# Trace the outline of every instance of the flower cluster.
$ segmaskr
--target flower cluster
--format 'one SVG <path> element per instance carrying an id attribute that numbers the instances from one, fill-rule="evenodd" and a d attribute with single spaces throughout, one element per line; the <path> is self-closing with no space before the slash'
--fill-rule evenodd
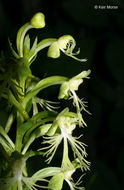
<path id="1" fill-rule="evenodd" d="M 67 183 L 71 190 L 82 189 L 81 184 L 82 175 L 76 183 L 74 181 L 72 177 L 75 172 L 80 168 L 83 172 L 88 171 L 91 163 L 87 161 L 86 144 L 81 141 L 82 135 L 77 137 L 73 135 L 75 130 L 77 130 L 78 126 L 87 126 L 82 115 L 82 110 L 90 114 L 86 107 L 87 107 L 86 102 L 79 98 L 77 94 L 78 89 L 85 79 L 89 79 L 90 70 L 84 71 L 70 79 L 63 76 L 53 76 L 40 79 L 32 74 L 31 65 L 35 60 L 39 51 L 47 47 L 48 49 L 47 56 L 51 58 L 59 58 L 62 51 L 66 55 L 80 62 L 85 62 L 87 59 L 80 59 L 76 57 L 81 51 L 73 52 L 76 45 L 76 43 L 73 37 L 69 35 L 64 35 L 58 38 L 59 39 L 53 38 L 42 39 L 39 43 L 37 36 L 35 39 L 32 46 L 31 46 L 29 34 L 26 33 L 33 28 L 40 29 L 45 27 L 45 18 L 44 14 L 39 12 L 34 15 L 29 22 L 25 24 L 18 30 L 16 40 L 16 51 L 12 46 L 11 42 L 9 41 L 11 51 L 11 55 L 9 58 L 2 55 L 0 59 L 0 101 L 4 99 L 10 107 L 9 110 L 9 115 L 4 127 L 0 125 L 0 144 L 2 147 L 0 150 L 4 158 L 1 163 L 0 172 L 0 190 L 36 190 L 40 188 L 46 188 L 49 190 L 62 190 L 64 181 Z M 38 155 L 44 157 L 45 161 L 49 164 L 54 157 L 61 143 L 63 143 L 63 148 L 61 162 L 61 167 L 53 167 L 49 166 L 41 169 L 29 177 L 26 167 L 26 164 L 29 157 L 36 156 Z M 47 96 L 44 100 L 39 94 L 42 90 L 54 85 L 60 85 L 58 96 L 59 102 L 62 99 L 68 100 L 72 100 L 72 104 L 75 108 L 75 112 L 70 111 L 68 107 L 62 110 L 60 104 L 56 101 L 47 100 Z M 41 137 L 42 142 L 38 150 L 31 150 L 31 146 L 34 141 Z M 14 142 L 9 136 L 9 132 L 13 126 L 16 132 Z M 70 159 L 70 149 L 73 155 Z"/>

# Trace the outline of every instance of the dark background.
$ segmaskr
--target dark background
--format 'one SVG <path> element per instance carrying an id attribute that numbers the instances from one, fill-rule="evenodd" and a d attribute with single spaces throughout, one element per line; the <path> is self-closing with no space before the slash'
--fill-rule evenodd
<path id="1" fill-rule="evenodd" d="M 63 75 L 71 77 L 81 72 L 82 70 L 90 68 L 92 72 L 90 80 L 84 81 L 79 90 L 79 96 L 88 101 L 89 109 L 92 115 L 84 115 L 85 120 L 88 124 L 88 128 L 83 129 L 84 133 L 83 141 L 85 141 L 88 146 L 88 158 L 91 162 L 91 169 L 84 177 L 84 186 L 86 186 L 86 190 L 120 190 L 124 189 L 124 128 L 123 124 L 124 112 L 124 65 L 123 61 L 124 49 L 124 3 L 120 0 L 95 0 L 93 1 L 87 0 L 19 0 L 0 0 L 0 50 L 4 50 L 8 49 L 8 36 L 14 45 L 17 29 L 26 22 L 29 21 L 33 14 L 39 11 L 43 12 L 46 17 L 46 27 L 41 30 L 34 30 L 31 33 L 33 39 L 37 34 L 40 39 L 50 37 L 55 37 L 57 38 L 65 34 L 70 34 L 76 39 L 77 45 L 81 50 L 79 57 L 88 59 L 87 63 L 80 63 L 62 54 L 57 60 L 51 59 L 46 57 L 47 50 L 43 50 L 38 57 L 37 61 L 32 66 L 33 73 L 39 77 L 43 77 L 53 75 Z M 111 5 L 118 6 L 118 10 L 107 9 L 103 10 L 94 8 L 94 5 Z M 57 94 L 53 88 L 47 98 L 52 100 Z M 39 164 L 34 163 L 31 168 L 39 168 Z M 4 115 L 3 110 L 1 110 L 0 114 Z M 4 121 L 0 119 L 2 123 Z"/>

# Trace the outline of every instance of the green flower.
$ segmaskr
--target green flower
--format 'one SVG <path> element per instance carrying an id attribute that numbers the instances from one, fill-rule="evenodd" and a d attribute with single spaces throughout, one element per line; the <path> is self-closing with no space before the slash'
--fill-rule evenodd
<path id="1" fill-rule="evenodd" d="M 74 153 L 74 157 L 78 159 L 82 168 L 82 169 L 87 170 L 89 169 L 89 162 L 85 160 L 85 158 L 87 155 L 85 148 L 86 145 L 78 140 L 81 137 L 73 137 L 72 134 L 73 130 L 76 128 L 76 124 L 78 124 L 79 123 L 77 114 L 68 111 L 70 110 L 66 109 L 59 114 L 53 123 L 53 124 L 46 134 L 50 136 L 44 137 L 44 144 L 49 144 L 49 145 L 45 147 L 40 149 L 41 150 L 46 150 L 46 152 L 44 152 L 44 156 L 45 154 L 47 158 L 48 157 L 46 161 L 47 161 L 49 164 L 55 154 L 56 151 L 58 147 L 62 140 L 63 139 L 67 139 L 67 140 L 71 146 Z"/>
<path id="2" fill-rule="evenodd" d="M 77 121 L 77 117 L 76 119 L 77 115 L 75 113 L 71 112 L 70 113 L 68 108 L 65 108 L 64 110 L 60 112 L 54 121 L 52 125 L 52 126 L 47 133 L 48 136 L 53 136 L 55 133 L 58 127 L 61 126 L 61 127 L 63 126 L 64 128 L 65 124 L 67 128 L 66 128 L 69 134 L 70 133 L 71 135 L 72 129 L 73 131 L 76 126 L 75 124 Z"/>
<path id="3" fill-rule="evenodd" d="M 2 55 L 0 59 L 0 67 L 1 75 L 0 73 L 1 83 L 1 97 L 6 99 L 11 106 L 15 106 L 10 110 L 10 114 L 4 127 L 0 126 L 0 144 L 2 147 L 2 161 L 3 165 L 1 169 L 0 184 L 0 190 L 12 190 L 16 189 L 21 190 L 34 190 L 46 188 L 49 190 L 62 190 L 64 181 L 68 184 L 71 190 L 82 189 L 80 186 L 82 175 L 76 183 L 73 180 L 73 175 L 77 169 L 81 169 L 83 171 L 89 170 L 90 164 L 87 160 L 86 145 L 80 141 L 81 134 L 78 138 L 72 135 L 77 126 L 86 125 L 85 121 L 83 119 L 81 112 L 83 110 L 88 113 L 84 99 L 80 99 L 76 93 L 79 87 L 79 85 L 83 83 L 84 78 L 89 78 L 90 70 L 84 71 L 70 79 L 62 76 L 55 76 L 44 78 L 42 80 L 32 75 L 30 67 L 33 61 L 36 59 L 38 52 L 47 47 L 49 48 L 47 53 L 48 57 L 56 58 L 60 57 L 61 52 L 70 57 L 78 61 L 84 62 L 88 60 L 84 59 L 80 59 L 76 57 L 80 52 L 79 48 L 77 52 L 73 52 L 76 45 L 76 42 L 71 35 L 64 35 L 57 39 L 55 38 L 42 39 L 39 43 L 37 37 L 32 41 L 27 33 L 31 28 L 39 29 L 45 27 L 45 17 L 43 13 L 39 12 L 32 17 L 30 21 L 26 23 L 18 30 L 16 40 L 16 51 L 14 50 L 10 41 L 9 42 L 10 48 L 13 56 L 9 58 Z M 38 156 L 47 156 L 46 161 L 50 163 L 56 152 L 60 143 L 63 143 L 63 153 L 60 167 L 49 167 L 41 169 L 29 177 L 27 170 L 26 163 L 29 157 Z M 60 107 L 55 106 L 59 103 L 37 97 L 43 90 L 54 85 L 61 85 L 58 99 L 73 99 L 73 104 L 76 108 L 76 113 L 69 111 L 69 108 L 66 108 L 58 114 L 59 113 L 54 110 Z M 45 150 L 40 152 L 36 151 L 28 150 L 31 144 L 39 137 L 41 137 L 43 146 L 40 150 Z M 16 128 L 15 145 L 9 136 L 9 131 L 14 124 L 16 124 Z M 69 157 L 70 149 L 73 154 L 72 158 Z M 39 112 L 39 107 L 43 108 L 43 111 Z M 46 181 L 48 185 L 44 185 Z"/>
<path id="4" fill-rule="evenodd" d="M 84 62 L 88 60 L 84 59 L 79 59 L 76 57 L 74 56 L 77 55 L 81 52 L 80 51 L 79 49 L 76 53 L 73 53 L 73 51 L 76 45 L 76 43 L 74 39 L 71 35 L 65 35 L 61 37 L 57 40 L 51 44 L 48 50 L 48 54 L 47 52 L 48 57 L 54 58 L 58 58 L 60 55 L 60 51 L 61 51 L 68 56 L 69 56 L 79 61 Z"/>
<path id="5" fill-rule="evenodd" d="M 84 121 L 80 112 L 83 110 L 87 112 L 88 113 L 90 112 L 86 110 L 87 105 L 86 107 L 85 103 L 87 103 L 81 100 L 83 99 L 80 99 L 77 95 L 75 91 L 77 91 L 80 84 L 83 83 L 83 79 L 86 78 L 88 79 L 89 78 L 88 75 L 92 72 L 89 70 L 82 72 L 76 76 L 63 83 L 60 88 L 58 99 L 73 99 L 73 105 L 76 107 L 78 116 L 80 123 L 81 126 L 81 123 L 85 125 L 86 127 L 86 123 Z"/>
<path id="6" fill-rule="evenodd" d="M 61 99 L 68 99 L 71 92 L 77 91 L 80 84 L 83 83 L 83 79 L 85 78 L 89 78 L 88 75 L 92 72 L 89 70 L 85 71 L 83 71 L 79 74 L 73 77 L 66 82 L 65 82 L 61 85 L 59 94 L 58 98 Z"/>
<path id="7" fill-rule="evenodd" d="M 79 187 L 79 185 L 83 182 L 81 181 L 82 175 L 76 183 L 75 183 L 72 178 L 73 173 L 75 172 L 76 168 L 72 167 L 74 168 L 69 168 L 65 170 L 67 171 L 63 172 L 63 168 L 62 167 L 61 172 L 53 176 L 50 180 L 48 186 L 48 190 L 61 190 L 63 186 L 64 181 L 66 181 L 66 182 L 70 188 L 70 190 L 74 190 L 78 189 L 83 190 L 85 189 L 83 187 Z"/>
<path id="8" fill-rule="evenodd" d="M 48 185 L 49 189 L 52 189 L 61 190 L 63 185 L 64 179 L 69 186 L 70 188 L 70 190 L 81 189 L 83 188 L 79 186 L 81 182 L 81 178 L 79 178 L 79 180 L 75 183 L 72 178 L 73 173 L 77 170 L 75 169 L 81 168 L 80 164 L 79 163 L 78 159 L 74 160 L 71 164 L 71 162 L 68 155 L 68 145 L 67 138 L 64 137 L 63 142 L 63 148 L 64 146 L 63 155 L 61 168 L 61 172 L 60 172 L 52 177 L 50 180 L 49 184 Z"/>

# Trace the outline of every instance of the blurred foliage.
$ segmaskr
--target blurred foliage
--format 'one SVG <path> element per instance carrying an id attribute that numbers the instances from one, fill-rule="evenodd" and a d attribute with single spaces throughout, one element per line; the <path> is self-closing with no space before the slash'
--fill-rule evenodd
<path id="1" fill-rule="evenodd" d="M 92 114 L 91 116 L 86 116 L 88 127 L 84 135 L 85 140 L 88 145 L 88 149 L 89 159 L 92 163 L 91 170 L 84 178 L 84 183 L 86 187 L 86 190 L 95 190 L 99 189 L 104 190 L 120 190 L 124 189 L 124 128 L 123 124 L 124 122 L 124 65 L 123 61 L 124 41 L 124 2 L 121 0 L 96 0 L 92 1 L 88 0 L 38 0 L 21 0 L 15 1 L 1 0 L 0 3 L 0 50 L 8 49 L 7 42 L 8 35 L 13 42 L 15 39 L 15 34 L 18 28 L 36 12 L 41 10 L 46 16 L 46 21 L 47 25 L 45 34 L 41 31 L 38 32 L 39 39 L 47 37 L 58 37 L 65 34 L 71 34 L 76 40 L 77 44 L 81 49 L 80 57 L 89 59 L 86 63 L 79 63 L 68 57 L 65 57 L 62 53 L 60 58 L 56 60 L 45 57 L 42 57 L 42 53 L 38 56 L 38 60 L 33 66 L 33 72 L 40 77 L 48 76 L 57 74 L 71 77 L 82 71 L 84 69 L 90 68 L 92 71 L 91 78 L 88 83 L 84 83 L 84 88 L 80 89 L 80 93 L 89 103 L 89 109 Z M 94 9 L 94 5 L 111 5 L 118 6 L 118 10 L 108 10 Z M 7 116 L 7 112 L 2 107 L 0 111 L 0 121 L 4 126 Z M 51 89 L 51 94 L 47 95 L 54 97 L 56 89 Z M 35 31 L 30 33 L 30 35 L 35 36 Z M 34 161 L 29 161 L 30 167 Z M 42 161 L 38 164 L 43 164 Z M 32 168 L 31 172 L 32 174 L 33 166 Z"/>

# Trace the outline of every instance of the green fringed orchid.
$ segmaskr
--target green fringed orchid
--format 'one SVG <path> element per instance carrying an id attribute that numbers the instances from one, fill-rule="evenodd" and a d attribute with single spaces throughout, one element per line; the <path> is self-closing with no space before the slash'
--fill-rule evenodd
<path id="1" fill-rule="evenodd" d="M 28 33 L 29 29 L 41 29 L 46 26 L 44 13 L 38 12 L 25 24 L 18 30 L 16 38 L 16 48 L 14 49 L 9 39 L 9 43 L 11 54 L 9 58 L 1 54 L 0 61 L 0 100 L 5 99 L 7 106 L 8 116 L 5 125 L 0 126 L 0 150 L 6 159 L 1 161 L 3 164 L 0 168 L 0 190 L 36 190 L 40 189 L 57 190 L 63 190 L 63 183 L 68 184 L 70 190 L 83 189 L 80 185 L 81 181 L 81 178 L 75 183 L 73 179 L 73 175 L 79 168 L 83 172 L 89 170 L 90 164 L 86 159 L 87 155 L 86 150 L 86 145 L 80 141 L 81 134 L 79 137 L 73 136 L 73 131 L 77 130 L 78 126 L 86 125 L 83 119 L 82 111 L 89 113 L 86 108 L 85 101 L 79 98 L 76 92 L 85 78 L 89 79 L 90 70 L 83 71 L 77 75 L 69 79 L 68 77 L 56 75 L 57 76 L 48 76 L 40 79 L 32 74 L 31 65 L 35 60 L 39 52 L 45 48 L 48 48 L 47 56 L 51 58 L 59 58 L 62 52 L 66 55 L 78 61 L 83 62 L 87 61 L 87 59 L 80 59 L 76 57 L 80 52 L 80 48 L 77 52 L 73 52 L 76 45 L 75 39 L 70 35 L 64 35 L 58 38 L 48 38 L 39 40 L 37 36 L 34 39 L 34 43 Z M 28 159 L 34 156 L 38 156 L 49 164 L 54 157 L 58 147 L 63 142 L 62 158 L 59 157 L 60 162 L 60 167 L 53 166 L 43 167 L 43 164 L 39 165 L 39 170 L 32 175 L 29 175 L 27 168 Z M 49 88 L 55 85 L 61 86 L 60 87 L 58 98 L 60 102 L 59 103 L 56 96 L 54 101 L 48 99 L 48 97 L 42 97 L 42 90 L 47 89 L 49 94 Z M 61 106 L 61 99 L 67 101 L 71 99 L 73 100 L 72 104 L 75 111 L 69 111 L 69 106 L 63 109 Z M 38 137 L 42 143 L 38 143 L 38 150 L 32 149 L 32 144 Z M 69 155 L 70 149 L 73 153 L 71 160 Z"/>

